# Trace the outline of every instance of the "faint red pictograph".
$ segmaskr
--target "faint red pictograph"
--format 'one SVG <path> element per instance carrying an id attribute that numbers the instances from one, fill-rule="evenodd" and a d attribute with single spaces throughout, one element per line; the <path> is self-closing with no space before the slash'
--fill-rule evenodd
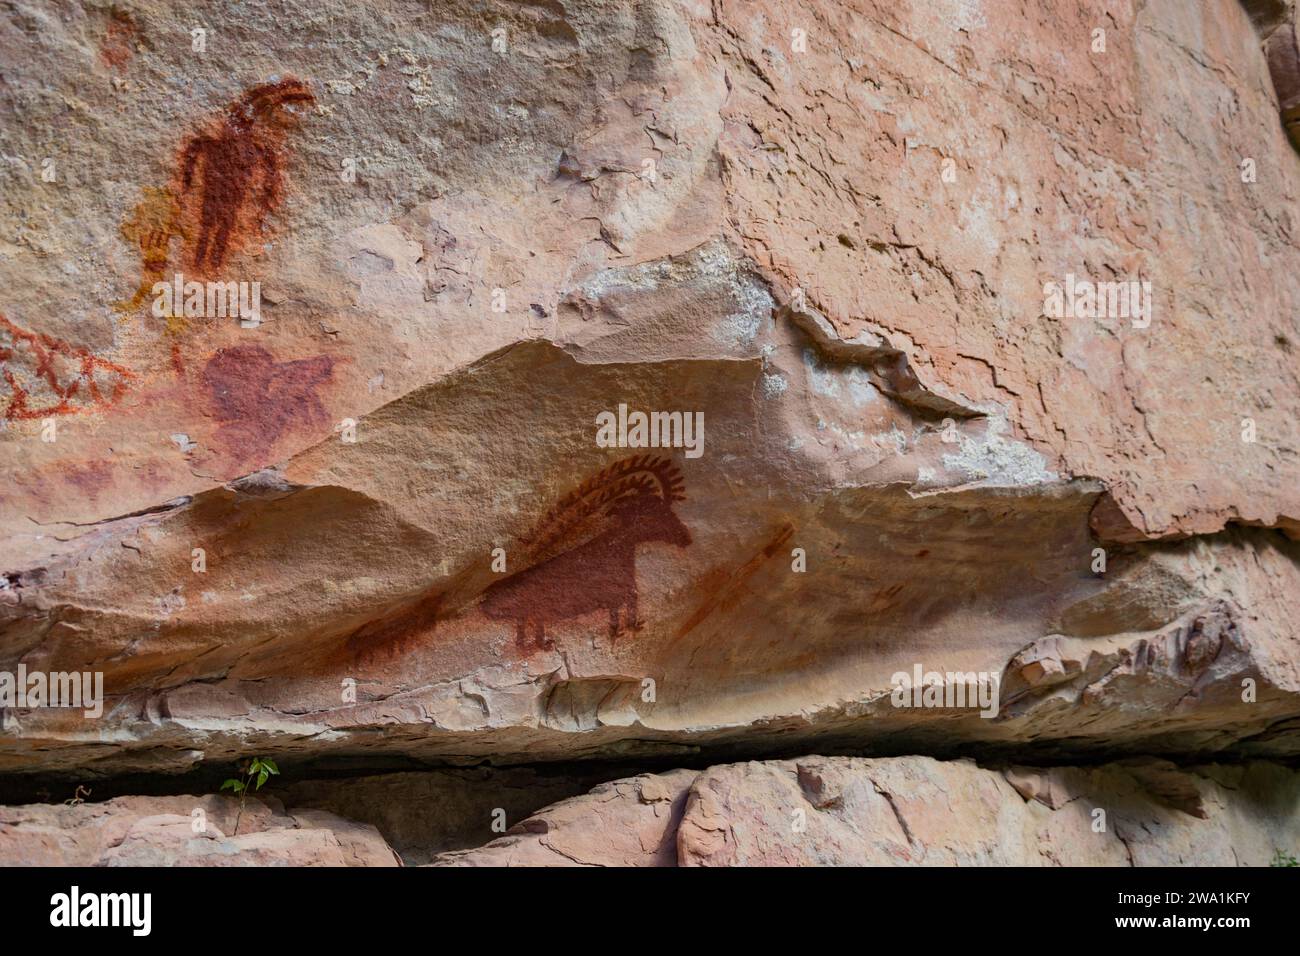
<path id="1" fill-rule="evenodd" d="M 0 377 L 9 395 L 3 418 L 10 420 L 29 420 L 77 413 L 114 404 L 122 397 L 135 374 L 121 365 L 97 357 L 88 350 L 49 335 L 29 331 L 0 315 Z"/>
<path id="2" fill-rule="evenodd" d="M 189 258 L 191 267 L 202 275 L 221 268 L 232 248 L 232 238 L 254 239 L 260 233 L 264 220 L 283 200 L 282 152 L 287 134 L 298 125 L 295 107 L 316 102 L 307 84 L 291 77 L 253 87 L 228 107 L 215 129 L 191 137 L 180 156 L 179 192 L 188 204 L 196 196 L 198 225 Z"/>
<path id="3" fill-rule="evenodd" d="M 212 416 L 219 424 L 214 440 L 234 462 L 244 465 L 262 464 L 283 436 L 294 430 L 324 430 L 330 423 L 318 390 L 332 379 L 335 361 L 330 357 L 322 356 L 279 362 L 270 352 L 258 345 L 240 345 L 219 350 L 206 363 L 201 374 Z"/>
<path id="4" fill-rule="evenodd" d="M 124 71 L 134 57 L 135 47 L 140 38 L 139 28 L 128 13 L 118 10 L 112 10 L 108 15 L 108 21 L 99 49 L 100 60 L 106 66 L 120 72 Z"/>
<path id="5" fill-rule="evenodd" d="M 691 533 L 672 509 L 675 503 L 684 499 L 681 472 L 666 457 L 632 456 L 601 470 L 559 501 L 530 536 L 522 540 L 526 568 L 486 588 L 480 608 L 489 619 L 513 622 L 518 646 L 524 651 L 555 646 L 546 633 L 547 626 L 598 612 L 607 613 L 611 641 L 631 630 L 639 630 L 636 554 L 639 545 L 660 542 L 684 548 L 692 543 Z"/>

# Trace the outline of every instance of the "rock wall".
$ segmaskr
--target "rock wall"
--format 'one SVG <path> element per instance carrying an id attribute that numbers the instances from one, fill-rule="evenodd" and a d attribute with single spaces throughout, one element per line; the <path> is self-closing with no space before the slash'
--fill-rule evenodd
<path id="1" fill-rule="evenodd" d="M 1039 862 L 1029 844 L 849 842 L 826 858 L 756 845 L 716 847 L 676 797 L 715 772 L 737 800 L 791 806 L 755 774 L 788 774 L 787 758 L 821 753 L 850 790 L 872 777 L 849 757 L 897 755 L 911 774 L 958 774 L 1015 818 L 972 816 L 971 827 L 1033 827 L 1068 818 L 1023 802 L 1011 777 L 935 757 L 1060 767 L 1153 756 L 1284 777 L 1300 749 L 1300 426 L 1297 99 L 1296 9 L 1289 0 L 1022 3 L 722 0 L 306 4 L 53 1 L 13 6 L 0 21 L 0 175 L 0 772 L 28 789 L 147 776 L 172 791 L 259 754 L 293 769 L 292 798 L 372 823 L 414 864 L 485 843 L 484 811 L 517 817 L 617 778 L 587 799 L 637 819 L 612 860 L 715 862 Z M 1239 862 L 1260 863 L 1271 839 L 1291 839 L 1282 804 L 1240 814 Z M 103 681 L 94 706 L 48 707 L 58 674 Z M 1069 837 L 1050 862 L 1110 862 L 1119 844 Z M 626 767 L 720 766 L 770 769 L 665 772 L 647 803 Z M 518 772 L 526 797 L 474 791 L 487 764 Z M 458 858 L 548 861 L 552 851 L 517 840 Z M 1217 842 L 1191 855 L 1159 842 L 1129 861 L 1228 859 Z M 1236 815 L 1213 774 L 1185 784 Z M 3 697 L 32 674 L 49 682 L 44 698 Z M 429 800 L 449 807 L 446 820 L 411 809 Z"/>
<path id="2" fill-rule="evenodd" d="M 1168 762 L 1140 760 L 1091 768 L 1010 768 L 996 772 L 967 761 L 943 762 L 924 757 L 874 759 L 809 757 L 791 761 L 751 762 L 619 780 L 539 812 L 482 848 L 441 854 L 433 863 L 442 866 L 560 866 L 583 865 L 668 866 L 1074 866 L 1269 865 L 1280 846 L 1294 846 L 1300 837 L 1300 775 L 1268 763 L 1181 770 Z"/>
<path id="3" fill-rule="evenodd" d="M 71 800 L 65 805 L 39 804 L 0 808 L 0 857 L 7 866 L 313 866 L 398 866 L 400 861 L 374 827 L 363 825 L 320 811 L 286 813 L 278 801 L 252 798 L 242 815 L 236 801 L 210 796 L 122 797 L 94 804 Z"/>

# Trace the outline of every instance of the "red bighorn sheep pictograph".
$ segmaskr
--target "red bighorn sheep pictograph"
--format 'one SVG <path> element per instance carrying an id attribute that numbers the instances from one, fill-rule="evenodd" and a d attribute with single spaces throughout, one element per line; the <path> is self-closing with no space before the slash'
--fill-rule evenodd
<path id="1" fill-rule="evenodd" d="M 489 619 L 514 622 L 518 647 L 525 650 L 555 646 L 546 635 L 546 626 L 600 611 L 608 612 L 611 642 L 627 629 L 639 630 L 636 548 L 643 543 L 662 542 L 685 548 L 692 540 L 690 532 L 673 511 L 673 504 L 684 499 L 681 472 L 666 458 L 635 455 L 603 469 L 560 500 L 531 535 L 523 540 L 529 567 L 487 587 L 480 608 Z M 579 539 L 583 542 L 564 550 L 562 544 Z"/>

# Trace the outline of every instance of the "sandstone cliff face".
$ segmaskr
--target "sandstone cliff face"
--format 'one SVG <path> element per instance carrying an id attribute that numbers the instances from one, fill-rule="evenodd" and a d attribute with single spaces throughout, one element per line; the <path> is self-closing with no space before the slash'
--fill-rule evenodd
<path id="1" fill-rule="evenodd" d="M 1086 769 L 1072 768 L 987 770 L 967 761 L 943 762 L 921 757 L 874 759 L 809 757 L 794 761 L 755 762 L 632 778 L 597 787 L 591 794 L 560 803 L 518 823 L 510 833 L 478 849 L 441 854 L 434 865 L 806 866 L 811 865 L 1038 866 L 1267 865 L 1278 848 L 1300 840 L 1300 821 L 1294 812 L 1300 797 L 1300 778 L 1292 771 L 1265 764 L 1180 770 L 1171 764 L 1141 760 Z"/>
<path id="2" fill-rule="evenodd" d="M 716 769 L 620 778 L 557 812 L 567 834 L 597 802 L 629 828 L 617 843 L 557 848 L 515 835 L 458 860 L 522 862 L 1059 862 L 1264 859 L 1267 840 L 1292 841 L 1293 795 L 1256 814 L 1233 802 L 1212 774 L 1184 784 L 1240 824 L 1240 841 L 1205 844 L 1193 822 L 1134 856 L 1117 836 L 1091 843 L 1000 772 L 915 755 L 1058 764 L 1161 755 L 1273 775 L 1300 750 L 1300 414 L 1297 102 L 1296 12 L 1290 2 L 1098 4 L 667 2 L 293 4 L 251 8 L 56 2 L 13 10 L 1 23 L 0 144 L 9 181 L 0 205 L 0 673 L 102 673 L 103 712 L 0 705 L 0 771 L 25 785 L 220 768 L 261 753 L 297 769 L 296 800 L 364 820 L 373 801 L 341 797 L 315 776 L 365 769 L 368 789 L 458 807 L 422 841 L 402 812 L 371 820 L 411 863 L 486 842 L 483 811 L 503 807 L 511 821 L 599 783 L 590 763 L 515 800 L 467 796 L 464 777 L 379 774 L 445 764 L 671 761 Z M 919 795 L 937 773 L 971 787 L 970 840 L 941 853 L 933 830 L 803 848 L 711 844 L 705 817 L 785 811 L 792 753 L 897 754 Z M 153 315 L 157 283 L 259 283 L 257 316 Z M 1149 283 L 1149 309 L 1138 314 L 1059 314 L 1045 290 L 1077 281 Z M 633 413 L 677 413 L 677 448 L 617 447 Z M 937 702 L 897 691 L 899 675 L 941 675 Z M 870 765 L 823 764 L 851 792 L 874 786 Z M 1059 852 L 1033 848 L 1032 828 L 1066 827 Z M 979 702 L 944 695 L 968 674 Z M 863 789 L 860 808 L 878 829 L 880 803 Z"/>

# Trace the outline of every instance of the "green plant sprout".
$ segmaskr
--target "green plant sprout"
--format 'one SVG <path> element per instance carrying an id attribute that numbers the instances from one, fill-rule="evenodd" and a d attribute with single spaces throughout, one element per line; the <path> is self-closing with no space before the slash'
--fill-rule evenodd
<path id="1" fill-rule="evenodd" d="M 230 778 L 221 783 L 220 792 L 230 788 L 241 800 L 232 836 L 237 836 L 250 789 L 260 790 L 271 775 L 279 775 L 279 770 L 274 761 L 266 758 L 253 758 L 249 761 L 241 762 L 240 767 L 244 779 Z"/>

